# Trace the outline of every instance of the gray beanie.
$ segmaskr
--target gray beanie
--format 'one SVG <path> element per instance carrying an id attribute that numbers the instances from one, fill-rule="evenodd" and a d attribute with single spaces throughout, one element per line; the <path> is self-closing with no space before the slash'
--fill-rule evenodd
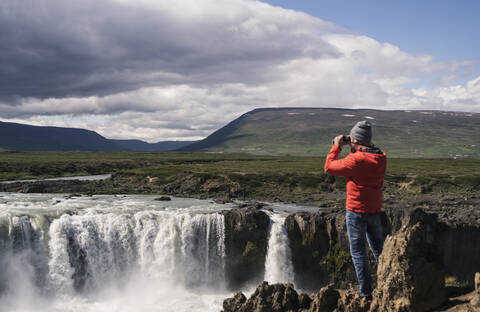
<path id="1" fill-rule="evenodd" d="M 353 128 L 352 128 L 350 133 L 351 137 L 364 143 L 371 144 L 372 134 L 372 126 L 370 122 L 368 121 L 361 121 L 357 122 Z"/>

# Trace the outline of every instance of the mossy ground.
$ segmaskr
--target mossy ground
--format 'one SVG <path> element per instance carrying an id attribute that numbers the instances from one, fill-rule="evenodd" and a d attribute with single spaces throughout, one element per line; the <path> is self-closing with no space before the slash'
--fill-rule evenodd
<path id="1" fill-rule="evenodd" d="M 95 193 L 168 193 L 175 195 L 210 197 L 248 198 L 262 200 L 318 203 L 328 201 L 328 194 L 345 192 L 345 179 L 328 175 L 323 172 L 324 157 L 256 156 L 243 154 L 185 153 L 176 152 L 142 153 L 58 152 L 1 152 L 0 157 L 0 180 L 40 178 L 74 175 L 87 175 L 107 173 L 113 173 L 112 183 L 105 183 L 95 188 Z M 385 191 L 393 193 L 480 193 L 480 159 L 389 159 L 385 181 Z"/>

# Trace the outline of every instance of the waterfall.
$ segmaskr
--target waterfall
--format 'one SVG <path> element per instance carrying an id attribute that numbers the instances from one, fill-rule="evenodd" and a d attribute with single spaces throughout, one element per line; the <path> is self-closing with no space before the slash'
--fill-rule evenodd
<path id="1" fill-rule="evenodd" d="M 231 295 L 226 286 L 226 227 L 224 214 L 220 212 L 230 207 L 192 199 L 176 199 L 167 203 L 154 201 L 153 197 L 129 196 L 100 196 L 67 198 L 56 195 L 32 194 L 5 194 L 0 195 L 0 310 L 15 312 L 111 312 L 148 311 L 211 312 L 221 310 L 223 299 Z M 283 224 L 284 217 L 276 213 L 267 212 L 272 220 L 265 267 L 265 279 L 271 282 L 292 282 L 293 277 L 288 240 Z"/>
<path id="2" fill-rule="evenodd" d="M 197 215 L 186 219 L 183 223 L 182 240 L 183 244 L 183 254 L 185 261 L 184 269 L 188 284 L 199 285 L 204 284 L 211 285 L 217 281 L 224 281 L 225 255 L 224 231 L 225 233 L 224 219 L 223 215 L 217 214 L 213 215 Z"/>
<path id="3" fill-rule="evenodd" d="M 0 227 L 2 227 L 0 238 L 0 267 L 2 268 L 0 274 L 0 295 L 3 293 L 9 293 L 15 295 L 21 291 L 23 295 L 31 295 L 43 293 L 46 281 L 45 277 L 48 270 L 47 265 L 47 250 L 43 242 L 45 238 L 42 226 L 41 218 L 26 216 L 4 216 L 0 221 Z"/>
<path id="4" fill-rule="evenodd" d="M 44 233 L 42 226 L 37 226 L 36 219 L 43 219 L 26 216 L 10 216 L 8 237 L 2 237 L 1 264 L 10 266 L 0 278 L 0 291 L 11 288 L 13 280 L 19 278 L 19 271 L 25 276 L 21 284 L 42 285 L 51 294 L 73 295 L 77 293 L 93 293 L 105 287 L 125 284 L 133 276 L 141 275 L 149 279 L 168 280 L 174 285 L 179 284 L 188 287 L 204 287 L 215 288 L 224 286 L 225 250 L 225 233 L 224 216 L 219 213 L 197 214 L 164 212 L 160 211 L 143 211 L 132 214 L 99 213 L 91 212 L 82 215 L 72 214 L 64 214 L 49 223 L 48 233 Z"/>
<path id="5" fill-rule="evenodd" d="M 265 264 L 265 273 L 264 280 L 270 283 L 283 283 L 288 282 L 293 283 L 294 279 L 294 272 L 291 257 L 291 251 L 289 245 L 288 237 L 284 223 L 285 217 L 279 214 L 269 213 L 271 224 L 267 254 Z"/>
<path id="6" fill-rule="evenodd" d="M 77 290 L 96 289 L 100 286 L 128 279 L 131 274 L 144 274 L 151 277 L 167 279 L 193 287 L 200 286 L 212 287 L 223 281 L 225 256 L 224 239 L 224 216 L 217 213 L 192 215 L 148 211 L 135 213 L 134 216 L 113 214 L 64 215 L 53 222 L 50 228 L 50 242 L 51 258 L 49 264 L 52 286 L 57 290 Z"/>

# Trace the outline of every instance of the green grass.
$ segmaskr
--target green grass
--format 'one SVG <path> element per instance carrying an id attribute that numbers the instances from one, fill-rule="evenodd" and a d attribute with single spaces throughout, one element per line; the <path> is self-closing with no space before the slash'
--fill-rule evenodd
<path id="1" fill-rule="evenodd" d="M 227 126 L 227 132 L 224 128 L 224 135 L 207 147 L 204 151 L 226 152 L 245 152 L 262 155 L 282 155 L 321 156 L 330 148 L 331 140 L 340 133 L 348 134 L 352 126 L 359 120 L 364 119 L 366 115 L 376 117 L 372 120 L 374 132 L 373 142 L 392 157 L 409 158 L 452 158 L 459 155 L 475 158 L 480 157 L 480 142 L 477 137 L 480 130 L 480 114 L 459 114 L 440 112 L 426 114 L 416 111 L 408 113 L 401 111 L 356 110 L 320 109 L 305 108 L 301 109 L 286 109 L 258 110 L 254 111 Z M 355 118 L 341 116 L 344 114 L 354 114 Z M 295 115 L 288 114 L 295 111 Z"/>
<path id="2" fill-rule="evenodd" d="M 247 196 L 252 198 L 279 199 L 290 201 L 306 200 L 315 201 L 323 198 L 323 194 L 335 191 L 344 192 L 346 179 L 327 175 L 323 171 L 324 157 L 275 156 L 256 156 L 245 154 L 183 153 L 174 152 L 142 153 L 113 152 L 109 153 L 89 152 L 3 152 L 0 155 L 0 180 L 6 180 L 75 175 L 86 175 L 108 173 L 114 173 L 115 183 L 121 186 L 114 189 L 106 187 L 97 192 L 161 193 L 169 185 L 174 185 L 187 195 L 216 196 L 215 192 L 226 192 L 235 197 Z M 401 159 L 393 158 L 388 160 L 385 188 L 386 192 L 437 193 L 443 192 L 466 193 L 480 193 L 480 159 Z M 182 186 L 187 182 L 191 184 L 189 188 Z"/>

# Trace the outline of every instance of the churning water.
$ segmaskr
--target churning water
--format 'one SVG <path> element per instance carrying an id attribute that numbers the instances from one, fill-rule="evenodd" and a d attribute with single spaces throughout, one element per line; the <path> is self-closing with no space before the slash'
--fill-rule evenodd
<path id="1" fill-rule="evenodd" d="M 231 205 L 220 205 L 207 201 L 174 198 L 171 202 L 155 201 L 153 196 L 117 196 L 67 197 L 62 195 L 2 193 L 0 199 L 0 311 L 73 311 L 77 312 L 100 311 L 220 311 L 223 299 L 233 294 L 225 289 L 225 221 L 221 210 L 230 209 Z M 283 224 L 284 217 L 276 213 L 268 213 L 272 221 L 266 265 L 265 279 L 271 282 L 292 282 L 293 277 L 288 240 Z"/>

